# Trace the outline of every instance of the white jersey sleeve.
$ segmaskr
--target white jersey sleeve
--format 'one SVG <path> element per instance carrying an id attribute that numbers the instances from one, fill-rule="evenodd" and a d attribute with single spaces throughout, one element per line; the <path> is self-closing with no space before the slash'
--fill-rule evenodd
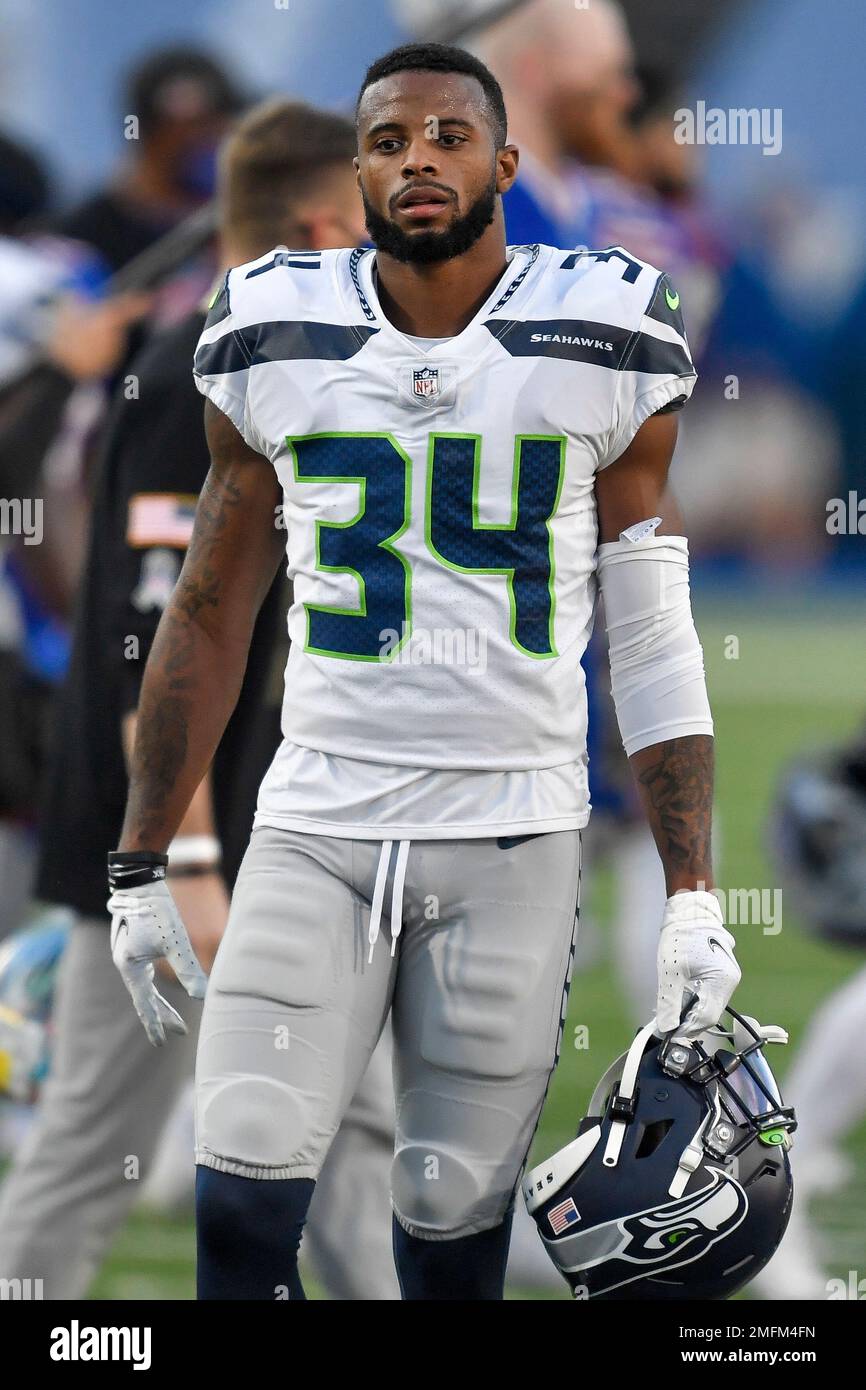
<path id="1" fill-rule="evenodd" d="M 316 412 L 311 398 L 322 393 L 330 408 L 333 365 L 359 352 L 373 331 L 365 323 L 362 307 L 347 306 L 339 294 L 335 280 L 340 257 L 349 253 L 296 250 L 278 246 L 258 259 L 230 270 L 213 300 L 196 352 L 193 369 L 197 388 L 230 418 L 251 448 L 268 458 L 276 466 L 286 452 L 286 435 L 293 427 L 303 432 L 303 422 Z"/>
<path id="2" fill-rule="evenodd" d="M 261 452 L 247 406 L 247 390 L 249 379 L 249 353 L 245 350 L 243 335 L 238 333 L 239 324 L 232 310 L 232 277 L 237 273 L 229 270 L 208 306 L 207 319 L 195 353 L 194 378 L 198 390 L 229 418 L 239 432 L 252 447 Z"/>
<path id="3" fill-rule="evenodd" d="M 679 410 L 691 396 L 697 378 L 684 327 L 679 294 L 672 285 L 666 273 L 654 271 L 656 278 L 648 300 L 642 306 L 630 338 L 624 348 L 617 376 L 617 386 L 609 435 L 598 466 L 604 468 L 617 459 L 632 441 L 639 428 L 650 416 L 663 410 Z M 635 263 L 621 248 L 611 248 L 609 254 L 622 256 Z M 628 297 L 626 280 L 619 283 L 624 297 Z M 641 275 L 635 285 L 635 290 L 646 277 Z M 641 262 L 643 270 L 653 269 Z"/>
<path id="4" fill-rule="evenodd" d="M 274 318 L 273 294 L 274 277 L 266 274 L 277 265 L 295 265 L 295 259 L 317 267 L 320 259 L 303 252 L 290 252 L 284 247 L 277 247 L 255 261 L 230 269 L 211 300 L 207 318 L 195 354 L 193 370 L 196 388 L 230 419 L 250 447 L 273 461 L 273 444 L 263 436 L 256 424 L 254 368 L 266 359 L 265 343 Z M 280 278 L 280 319 L 290 321 L 294 312 L 301 316 L 293 302 L 296 297 L 292 276 Z"/>

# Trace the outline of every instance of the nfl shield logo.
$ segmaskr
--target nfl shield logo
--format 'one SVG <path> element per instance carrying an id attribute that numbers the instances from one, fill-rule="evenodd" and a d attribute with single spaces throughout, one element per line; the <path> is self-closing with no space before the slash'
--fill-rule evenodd
<path id="1" fill-rule="evenodd" d="M 418 398 L 431 399 L 437 396 L 440 390 L 439 369 L 426 366 L 422 368 L 413 370 L 413 394 Z"/>

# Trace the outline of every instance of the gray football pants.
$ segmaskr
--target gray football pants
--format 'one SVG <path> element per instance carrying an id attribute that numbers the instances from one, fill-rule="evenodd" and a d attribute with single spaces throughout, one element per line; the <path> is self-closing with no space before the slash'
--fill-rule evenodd
<path id="1" fill-rule="evenodd" d="M 580 860 L 580 832 L 566 831 L 500 842 L 495 839 L 399 842 L 349 840 L 261 827 L 254 830 L 233 894 L 229 924 L 217 957 L 204 1008 L 196 1067 L 197 1163 L 254 1179 L 316 1178 L 390 1012 L 393 1026 L 397 1124 L 390 1186 L 395 1214 L 408 1233 L 430 1239 L 454 1238 L 498 1226 L 511 1202 L 529 1148 L 558 1051 L 574 949 Z M 382 931 L 372 946 L 380 910 Z"/>
<path id="2" fill-rule="evenodd" d="M 192 1072 L 201 1008 L 176 982 L 161 980 L 158 987 L 188 1023 L 187 1037 L 171 1036 L 159 1050 L 150 1045 L 110 955 L 108 922 L 89 919 L 75 924 L 61 965 L 55 1005 L 53 1066 L 33 1126 L 0 1187 L 0 1278 L 42 1278 L 45 1299 L 81 1299 L 137 1197 L 154 1156 L 163 1127 Z M 332 1297 L 351 1299 L 398 1299 L 399 1293 L 391 1255 L 388 1167 L 393 1146 L 393 1109 L 389 1039 L 385 1037 L 362 1081 L 322 1176 L 304 1236 L 304 1248 Z M 363 1182 L 362 1191 L 350 1199 L 349 1174 Z"/>

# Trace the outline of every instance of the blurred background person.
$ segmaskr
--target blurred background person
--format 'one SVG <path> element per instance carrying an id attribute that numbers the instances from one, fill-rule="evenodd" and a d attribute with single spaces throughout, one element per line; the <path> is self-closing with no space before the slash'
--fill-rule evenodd
<path id="1" fill-rule="evenodd" d="M 248 102 L 226 70 L 203 50 L 177 47 L 150 53 L 126 75 L 122 99 L 122 121 L 126 147 L 123 160 L 107 184 L 55 220 L 55 230 L 96 250 L 110 272 L 118 270 L 215 194 L 217 148 L 232 122 Z"/>
<path id="2" fill-rule="evenodd" d="M 612 0 L 595 0 L 589 8 L 577 10 L 556 0 L 530 0 L 485 23 L 483 7 L 467 45 L 493 69 L 502 87 L 509 116 L 509 136 L 520 148 L 520 168 L 517 182 L 504 199 L 509 239 L 514 243 L 538 241 L 562 247 L 607 245 L 592 238 L 591 190 L 581 187 L 575 169 L 575 162 L 628 174 L 635 158 L 628 116 L 640 94 L 633 75 L 634 56 L 622 12 Z"/>
<path id="3" fill-rule="evenodd" d="M 42 602 L 56 618 L 69 619 L 78 579 L 87 519 L 89 471 L 111 380 L 120 373 L 125 356 L 141 345 L 142 335 L 129 337 L 128 328 L 148 310 L 151 326 L 177 321 L 197 304 L 213 277 L 215 262 L 206 237 L 165 274 L 148 273 L 143 261 L 148 250 L 213 197 L 216 145 L 245 100 L 225 70 L 204 52 L 190 47 L 155 51 L 126 75 L 117 128 L 127 136 L 124 161 L 105 186 L 72 208 L 58 214 L 45 195 L 17 224 L 27 237 L 18 250 L 31 261 L 32 303 L 10 304 L 8 339 L 19 339 L 17 370 L 0 376 L 0 453 L 15 460 L 17 486 L 39 484 L 46 499 L 46 541 L 38 557 L 29 557 L 34 602 Z M 147 298 L 134 289 L 156 280 Z M 54 529 L 57 516 L 62 515 L 62 535 Z M 29 358 L 20 350 L 23 341 L 29 345 Z"/>
<path id="4" fill-rule="evenodd" d="M 50 722 L 51 700 L 67 654 L 62 619 L 68 615 L 72 589 L 59 584 L 50 545 L 43 545 L 46 483 L 42 468 L 45 452 L 61 426 L 64 410 L 77 384 L 97 382 L 115 370 L 125 351 L 129 332 L 149 306 L 147 295 L 121 294 L 96 302 L 92 294 L 104 278 L 95 257 L 85 248 L 61 238 L 36 234 L 33 229 L 51 206 L 51 185 L 48 172 L 37 156 L 6 136 L 0 136 L 0 493 L 39 520 L 39 534 L 6 533 L 0 537 L 0 829 L 0 940 L 19 919 L 31 890 L 36 844 L 34 826 L 38 788 Z M 68 531 L 63 544 L 74 550 Z"/>
<path id="5" fill-rule="evenodd" d="M 90 476 L 111 384 L 143 338 L 134 329 L 147 312 L 153 324 L 172 322 L 192 309 L 211 280 L 215 263 L 205 249 L 192 255 L 151 295 L 125 289 L 111 278 L 213 195 L 215 146 L 244 100 L 224 70 L 205 53 L 187 47 L 158 51 L 137 64 L 125 79 L 123 101 L 124 133 L 130 135 L 125 162 L 107 186 L 67 212 L 57 215 L 49 174 L 38 158 L 9 138 L 0 139 L 0 475 L 5 496 L 40 499 L 42 531 L 39 545 L 4 539 L 1 576 L 6 622 L 0 633 L 0 700 L 21 736 L 0 750 L 0 869 L 10 886 L 0 917 L 0 935 L 17 920 L 31 888 L 35 844 L 33 826 L 53 695 L 68 660 L 69 630 L 80 577 L 90 509 Z"/>

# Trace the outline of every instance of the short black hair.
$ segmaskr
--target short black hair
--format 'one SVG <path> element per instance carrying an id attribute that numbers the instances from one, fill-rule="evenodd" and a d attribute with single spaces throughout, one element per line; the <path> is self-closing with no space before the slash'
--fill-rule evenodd
<path id="1" fill-rule="evenodd" d="M 492 117 L 493 131 L 497 148 L 504 146 L 507 139 L 507 115 L 502 90 L 497 80 L 484 63 L 466 50 L 448 45 L 430 42 L 426 43 L 411 43 L 395 48 L 372 63 L 365 74 L 356 103 L 356 121 L 361 100 L 367 88 L 381 79 L 403 71 L 426 71 L 465 74 L 476 79 L 484 91 Z"/>
<path id="2" fill-rule="evenodd" d="M 193 48 L 170 47 L 151 52 L 127 74 L 124 86 L 125 111 L 137 115 L 142 135 L 148 136 L 164 122 L 173 119 L 174 98 L 181 84 L 194 84 L 198 89 L 201 110 L 214 115 L 235 116 L 247 105 L 247 100 L 225 68 L 207 53 Z"/>

